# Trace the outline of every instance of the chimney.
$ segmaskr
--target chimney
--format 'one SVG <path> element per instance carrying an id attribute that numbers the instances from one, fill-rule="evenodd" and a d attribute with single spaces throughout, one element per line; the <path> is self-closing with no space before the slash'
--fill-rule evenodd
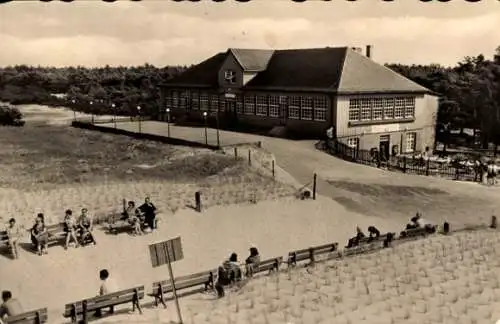
<path id="1" fill-rule="evenodd" d="M 373 46 L 371 45 L 366 45 L 366 57 L 371 58 L 372 58 L 372 52 Z"/>

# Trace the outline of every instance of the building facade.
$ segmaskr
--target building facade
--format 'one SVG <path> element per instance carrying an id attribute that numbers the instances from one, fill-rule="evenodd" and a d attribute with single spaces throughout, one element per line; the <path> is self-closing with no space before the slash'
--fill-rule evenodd
<path id="1" fill-rule="evenodd" d="M 159 112 L 163 119 L 184 117 L 202 120 L 205 112 L 209 118 L 215 117 L 228 123 L 239 123 L 267 129 L 280 126 L 291 132 L 312 136 L 324 137 L 327 129 L 332 127 L 338 140 L 354 147 L 367 150 L 376 148 L 388 154 L 422 151 L 434 145 L 438 98 L 426 89 L 351 48 L 350 47 L 289 50 L 266 50 L 232 49 L 214 56 L 193 67 L 161 86 L 161 106 L 166 112 Z M 371 52 L 368 46 L 367 53 Z"/>

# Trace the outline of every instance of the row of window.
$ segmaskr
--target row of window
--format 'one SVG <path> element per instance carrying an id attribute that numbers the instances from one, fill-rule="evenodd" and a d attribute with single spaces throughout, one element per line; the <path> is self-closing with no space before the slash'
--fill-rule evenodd
<path id="1" fill-rule="evenodd" d="M 350 99 L 349 104 L 349 121 L 360 121 L 383 120 L 410 118 L 415 118 L 415 97 L 396 97 L 394 98 L 360 98 Z"/>
<path id="2" fill-rule="evenodd" d="M 411 133 L 406 133 L 405 140 L 404 153 L 411 153 L 415 152 L 416 148 L 416 144 L 417 134 L 413 132 Z M 360 139 L 357 137 L 351 137 L 346 140 L 346 144 L 350 147 L 352 148 L 359 149 L 359 145 Z M 389 136 L 390 135 L 382 135 L 381 134 L 380 139 L 381 142 L 386 141 Z"/>
<path id="3" fill-rule="evenodd" d="M 257 95 L 249 95 L 239 96 L 230 102 L 235 102 L 237 114 L 252 115 L 294 119 L 322 121 L 326 121 L 326 114 L 328 106 L 328 102 L 327 97 L 291 96 Z M 166 108 L 171 108 L 189 109 L 215 112 L 219 110 L 224 110 L 226 102 L 225 99 L 213 94 L 183 91 L 172 91 L 166 98 Z"/>

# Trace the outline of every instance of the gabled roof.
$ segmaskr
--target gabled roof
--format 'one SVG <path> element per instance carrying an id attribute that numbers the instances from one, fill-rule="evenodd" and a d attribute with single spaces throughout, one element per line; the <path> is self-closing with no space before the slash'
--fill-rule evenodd
<path id="1" fill-rule="evenodd" d="M 221 66 L 226 58 L 227 52 L 219 53 L 198 64 L 191 67 L 179 75 L 165 82 L 164 84 L 169 86 L 192 87 L 218 87 L 218 74 Z"/>
<path id="2" fill-rule="evenodd" d="M 223 53 L 219 53 L 204 61 L 190 68 L 180 75 L 169 80 L 164 84 L 168 86 L 191 87 L 202 87 L 219 88 L 218 75 L 221 67 L 228 55 L 233 55 L 245 71 L 257 73 L 242 89 L 247 90 L 305 91 L 328 92 L 342 94 L 369 93 L 385 92 L 396 93 L 414 92 L 421 93 L 429 93 L 429 90 L 348 47 L 328 48 L 277 50 L 230 49 Z"/>
<path id="3" fill-rule="evenodd" d="M 343 66 L 342 75 L 339 86 L 337 90 L 338 94 L 364 93 L 387 92 L 430 92 L 430 91 L 400 74 L 383 65 L 376 63 L 371 59 L 353 50 L 349 49 L 346 54 Z"/>
<path id="4" fill-rule="evenodd" d="M 290 50 L 276 50 L 271 59 L 266 70 L 259 73 L 245 85 L 244 89 L 253 90 L 261 89 L 311 91 L 335 91 L 338 85 L 340 80 L 345 54 L 347 47 L 339 48 L 296 49 Z"/>
<path id="5" fill-rule="evenodd" d="M 248 49 L 233 48 L 229 50 L 233 55 L 244 71 L 251 72 L 257 72 L 264 71 L 267 67 L 270 60 L 275 50 Z"/>

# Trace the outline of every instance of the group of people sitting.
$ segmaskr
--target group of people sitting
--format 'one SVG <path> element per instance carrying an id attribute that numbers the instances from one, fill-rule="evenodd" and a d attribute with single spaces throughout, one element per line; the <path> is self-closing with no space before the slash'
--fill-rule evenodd
<path id="1" fill-rule="evenodd" d="M 215 288 L 217 292 L 218 297 L 221 298 L 225 296 L 224 287 L 235 283 L 242 280 L 244 275 L 247 279 L 248 278 L 252 277 L 257 268 L 260 261 L 260 255 L 258 249 L 253 246 L 249 249 L 249 255 L 246 259 L 244 263 L 238 263 L 238 256 L 236 253 L 232 253 L 228 259 L 223 261 L 221 265 L 219 265 L 217 273 L 217 279 L 215 283 Z M 245 269 L 245 273 L 243 275 L 242 267 L 243 265 Z"/>
<path id="2" fill-rule="evenodd" d="M 150 198 L 146 197 L 144 202 L 141 206 L 137 207 L 134 201 L 128 201 L 127 206 L 123 212 L 120 220 L 128 223 L 132 227 L 134 235 L 141 235 L 145 232 L 150 232 L 156 229 L 156 206 L 152 203 Z"/>
<path id="3" fill-rule="evenodd" d="M 76 247 L 97 243 L 93 234 L 93 221 L 88 212 L 88 208 L 83 208 L 79 217 L 75 217 L 71 209 L 66 210 L 63 222 L 65 237 L 65 243 L 64 248 L 68 249 L 72 241 Z M 153 231 L 156 227 L 156 208 L 148 196 L 143 204 L 136 209 L 134 201 L 128 201 L 128 206 L 122 214 L 121 220 L 127 222 L 133 228 L 134 234 L 139 235 L 144 234 L 144 231 Z M 33 226 L 29 230 L 32 244 L 39 255 L 47 254 L 50 234 L 45 221 L 45 217 L 43 213 L 38 213 Z M 10 248 L 14 259 L 17 259 L 19 255 L 18 243 L 23 234 L 23 230 L 17 223 L 16 219 L 11 218 L 6 229 L 8 240 L 8 245 Z"/>
<path id="4" fill-rule="evenodd" d="M 355 236 L 349 239 L 346 248 L 350 248 L 358 246 L 360 242 L 367 238 L 367 242 L 371 242 L 371 241 L 379 238 L 381 234 L 379 230 L 374 226 L 369 226 L 368 228 L 369 236 L 367 237 L 359 227 L 355 227 L 357 232 Z M 417 212 L 415 216 L 411 218 L 409 223 L 406 226 L 406 230 L 409 230 L 422 228 L 426 230 L 430 233 L 434 233 L 436 230 L 436 226 L 427 220 L 423 218 L 420 212 Z"/>

